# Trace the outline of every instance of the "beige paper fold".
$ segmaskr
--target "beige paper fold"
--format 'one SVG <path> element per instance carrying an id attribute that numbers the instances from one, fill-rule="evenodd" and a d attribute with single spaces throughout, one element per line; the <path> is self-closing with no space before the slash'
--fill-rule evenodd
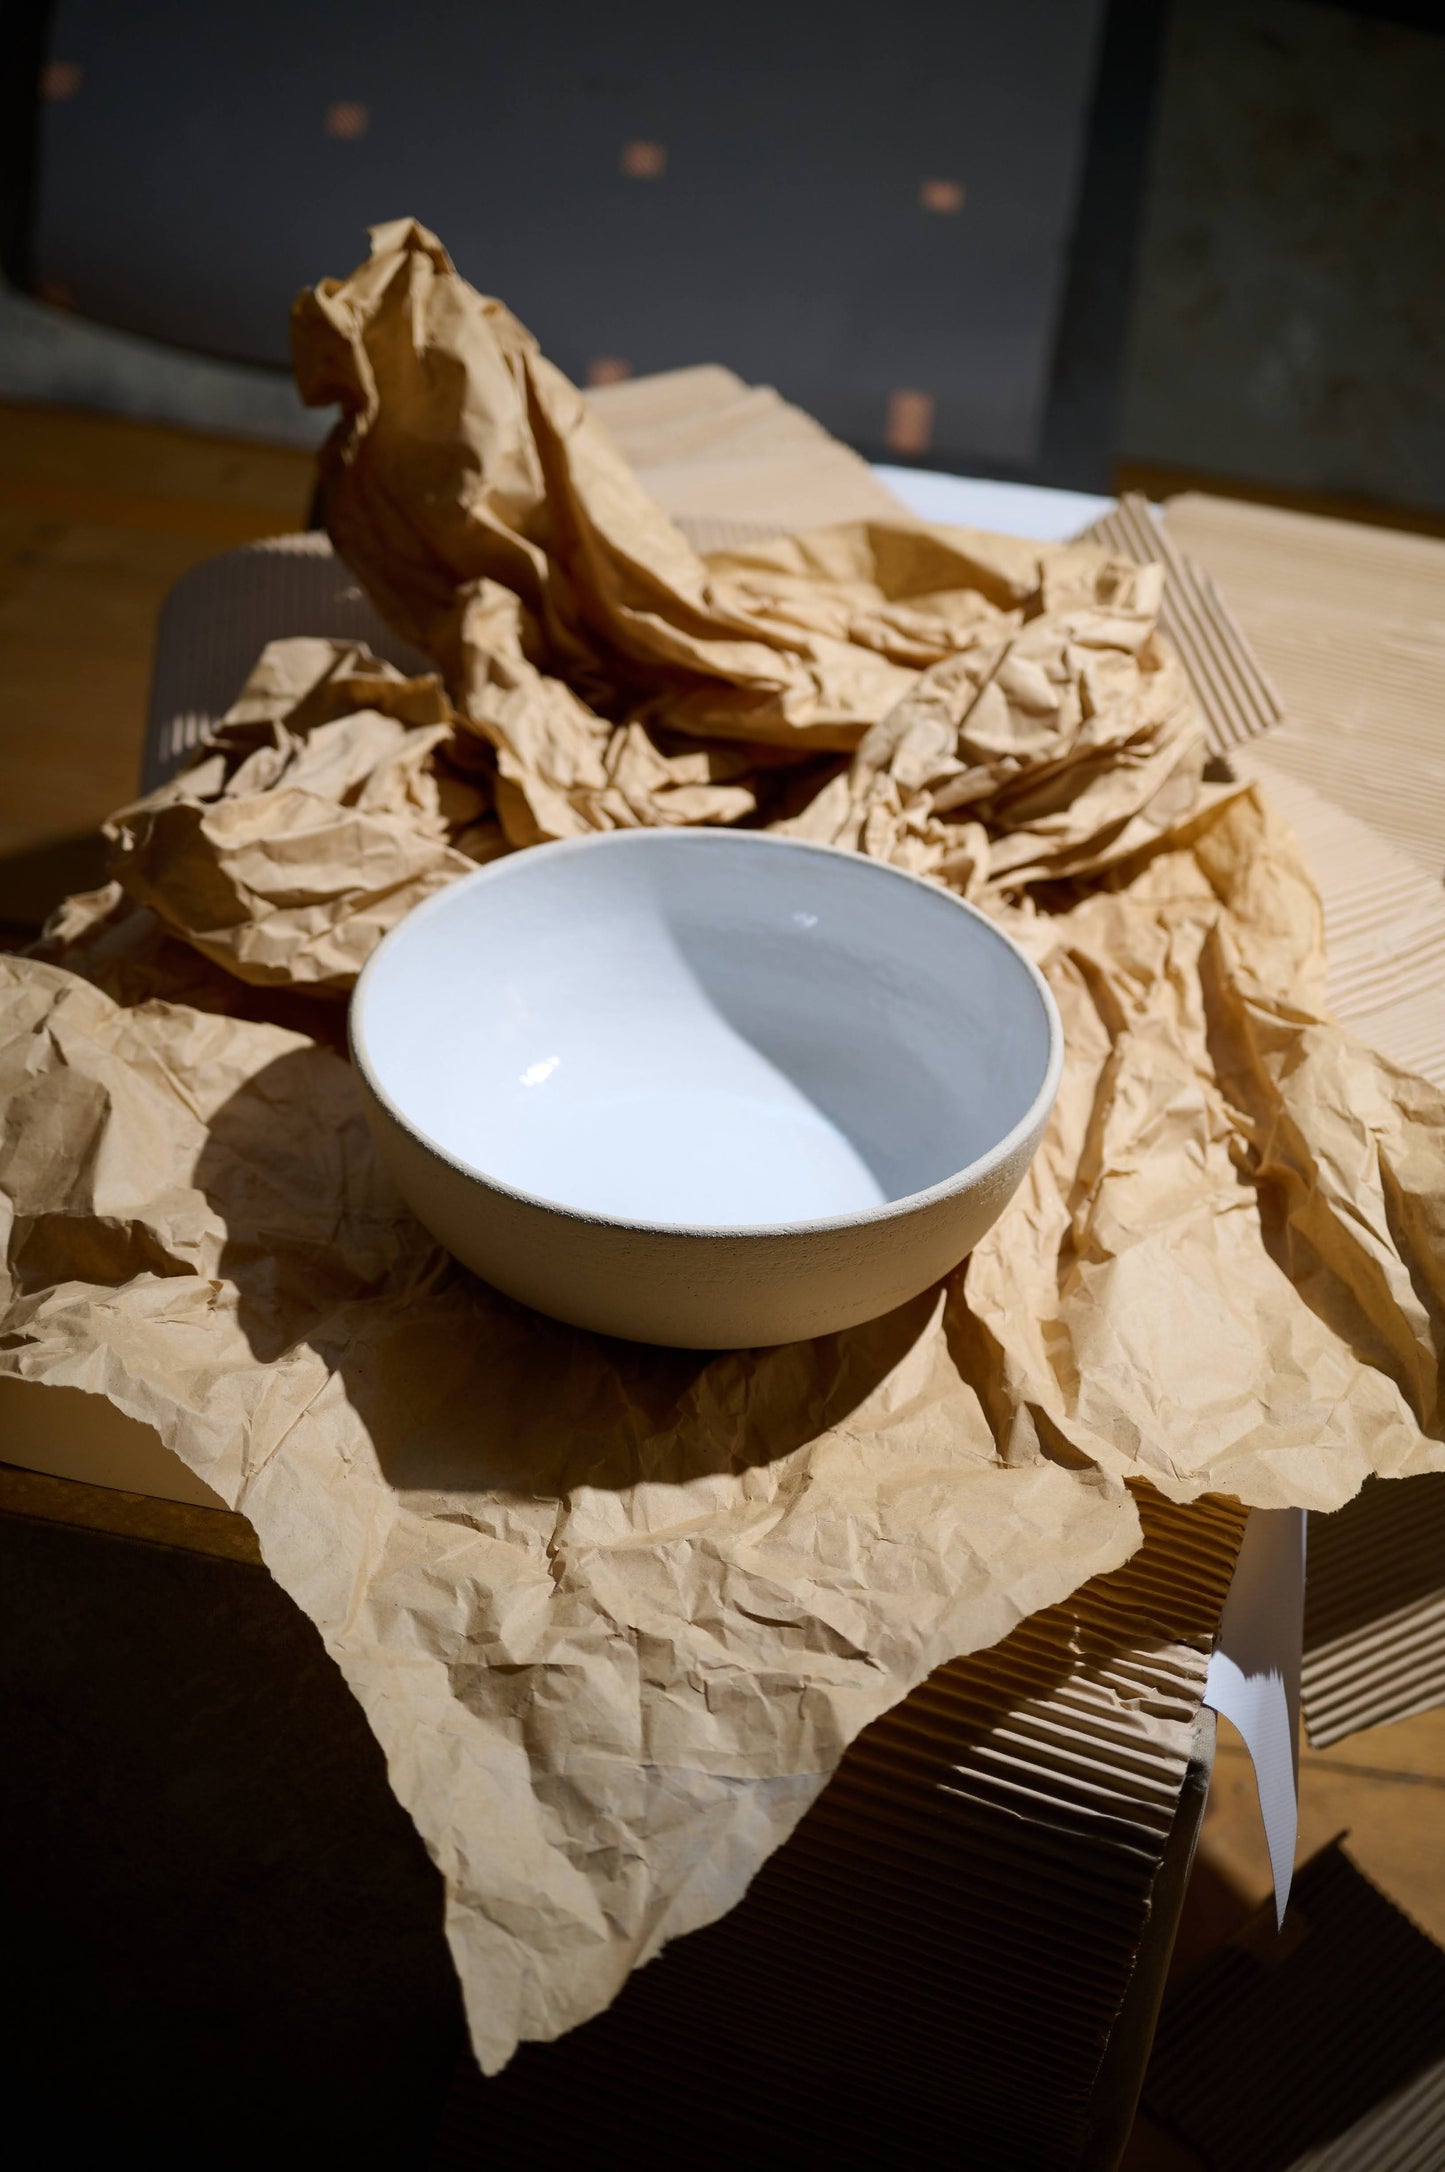
<path id="1" fill-rule="evenodd" d="M 928 530 L 906 518 L 847 526 L 703 561 L 646 492 L 585 403 L 501 304 L 474 293 L 427 230 L 405 220 L 374 230 L 372 258 L 346 281 L 327 281 L 298 301 L 293 328 L 298 377 L 305 399 L 344 408 L 322 457 L 322 493 L 332 538 L 396 631 L 438 657 L 461 713 L 497 748 L 501 821 L 514 844 L 636 822 L 730 820 L 772 812 L 729 743 L 776 749 L 790 761 L 849 751 L 911 695 L 975 725 L 949 778 L 1001 758 L 992 786 L 1011 785 L 1015 828 L 1066 829 L 1069 803 L 1093 783 L 1116 814 L 1127 789 L 1145 825 L 1192 760 L 1182 675 L 1151 641 L 1159 575 L 1093 551 L 1052 552 L 963 530 Z M 1026 841 L 1015 849 L 1020 874 L 1032 856 Z M 678 738 L 703 740 L 708 751 L 679 749 Z"/>
<path id="2" fill-rule="evenodd" d="M 117 881 L 60 914 L 39 957 L 0 962 L 0 1077 L 7 1226 L 1 1371 L 108 1395 L 253 1522 L 271 1570 L 317 1623 L 385 1746 L 393 1781 L 446 1875 L 450 1934 L 483 2064 L 594 2013 L 664 1940 L 724 1912 L 815 1796 L 851 1738 L 928 1674 L 1130 1557 L 1140 1533 L 1130 1488 L 1332 1508 L 1371 1474 L 1445 1468 L 1438 1373 L 1445 1252 L 1445 1102 L 1325 1018 L 1318 901 L 1292 840 L 1252 790 L 1202 783 L 1203 738 L 1185 681 L 1157 634 L 1158 576 L 1109 557 L 873 523 L 703 561 L 614 474 L 615 455 L 510 319 L 466 290 L 414 228 L 384 229 L 371 267 L 315 303 L 310 384 L 368 387 L 330 456 L 336 530 L 399 623 L 436 641 L 450 684 L 406 678 L 339 644 L 276 644 L 192 772 L 115 820 Z M 704 799 L 684 819 L 773 819 L 933 873 L 982 899 L 1040 958 L 1064 1013 L 1069 1057 L 1055 1121 L 1026 1187 L 964 1270 L 900 1314 L 822 1343 L 710 1359 L 610 1345 L 524 1313 L 455 1268 L 407 1216 L 375 1167 L 338 1040 L 341 994 L 369 948 L 415 897 L 524 835 L 554 803 L 579 822 L 679 818 L 668 794 L 748 790 L 752 808 Z M 852 749 L 818 763 L 812 725 L 847 682 Z M 411 354 L 446 353 L 447 412 L 415 397 Z M 561 774 L 590 747 L 604 782 Z M 765 629 L 769 681 L 738 623 Z M 737 741 L 744 712 L 767 723 L 761 746 Z"/>
<path id="3" fill-rule="evenodd" d="M 607 2002 L 639 1959 L 728 1908 L 810 1803 L 851 1737 L 945 1658 L 985 1644 L 1135 1549 L 1138 1517 L 1122 1488 L 1051 1465 L 1002 1468 L 978 1403 L 954 1365 L 937 1293 L 854 1334 L 770 1353 L 713 1359 L 610 1345 L 527 1314 L 452 1267 L 401 1209 L 375 1165 L 347 1064 L 283 1029 L 151 1003 L 127 1010 L 72 974 L 32 961 L 1 961 L 0 1097 L 19 1140 L 4 1177 L 13 1212 L 4 1370 L 110 1396 L 254 1523 L 270 1570 L 317 1623 L 384 1743 L 392 1778 L 448 1879 L 450 1934 L 483 2064 L 501 2064 L 519 2036 L 552 2036 Z"/>

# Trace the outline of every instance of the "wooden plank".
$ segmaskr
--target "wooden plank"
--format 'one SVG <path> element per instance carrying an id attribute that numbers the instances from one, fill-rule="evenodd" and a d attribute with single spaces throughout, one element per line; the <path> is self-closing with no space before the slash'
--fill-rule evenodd
<path id="1" fill-rule="evenodd" d="M 143 1543 L 203 1553 L 258 1566 L 262 1561 L 254 1533 L 243 1517 L 221 1508 L 208 1508 L 66 1479 L 0 1463 L 0 1519 L 11 1517 L 72 1526 Z"/>
<path id="2" fill-rule="evenodd" d="M 185 570 L 225 548 L 305 524 L 314 466 L 305 452 L 202 437 L 114 418 L 0 404 L 0 848 L 0 922 L 14 932 L 36 926 L 68 890 L 96 878 L 104 857 L 86 840 L 104 816 L 138 790 L 156 620 L 167 592 Z"/>
<path id="3" fill-rule="evenodd" d="M 252 534 L 267 534 L 304 524 L 314 470 L 313 456 L 303 450 L 205 435 L 119 417 L 14 403 L 0 403 L 0 481 L 7 495 L 25 483 L 45 491 L 76 492 L 93 517 L 98 504 L 108 508 L 103 517 L 117 525 L 124 506 L 151 508 L 140 520 L 144 526 L 158 506 L 189 506 L 197 533 L 227 509 L 249 515 Z"/>

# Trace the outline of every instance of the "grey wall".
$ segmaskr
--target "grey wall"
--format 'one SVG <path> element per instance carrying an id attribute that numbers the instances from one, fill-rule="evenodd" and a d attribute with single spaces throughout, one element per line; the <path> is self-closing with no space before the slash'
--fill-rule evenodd
<path id="1" fill-rule="evenodd" d="M 1304 0 L 1175 0 L 1166 43 L 1135 293 L 1123 430 L 1126 455 L 1236 478 L 1445 509 L 1445 35 Z"/>
<path id="2" fill-rule="evenodd" d="M 52 399 L 309 443 L 319 431 L 279 373 L 194 358 L 145 331 L 280 358 L 293 287 L 358 259 L 365 221 L 405 203 L 437 222 L 469 275 L 509 298 L 571 371 L 719 359 L 788 391 L 854 441 L 881 450 L 893 390 L 919 390 L 935 402 L 926 440 L 906 449 L 939 465 L 1005 472 L 1036 438 L 1098 9 L 850 0 L 836 11 L 748 5 L 719 19 L 700 75 L 679 41 L 696 10 L 626 11 L 667 31 L 632 72 L 617 59 L 616 10 L 553 68 L 564 11 L 535 8 L 496 45 L 485 28 L 513 11 L 421 1 L 410 11 L 320 0 L 267 26 L 263 0 L 185 7 L 154 0 L 59 0 L 51 55 L 79 72 L 46 102 L 41 275 L 74 305 L 138 329 L 123 335 L 41 303 L 0 294 L 0 397 Z M 1219 476 L 1445 511 L 1445 44 L 1427 4 L 1356 12 L 1307 0 L 1171 0 L 1135 280 L 1121 450 L 1127 458 Z M 454 120 L 442 128 L 389 54 L 418 49 L 418 20 L 460 23 L 446 54 Z M 661 143 L 662 174 L 624 174 L 623 144 Z M 816 97 L 784 93 L 815 49 L 823 55 Z M 957 181 L 961 206 L 928 211 L 923 181 Z M 805 54 L 791 25 L 803 18 L 830 25 Z M 341 24 L 376 24 L 380 59 Z M 285 45 L 291 21 L 305 24 L 305 63 Z M 1042 117 L 1051 98 L 1067 113 L 1062 133 Z"/>
<path id="3" fill-rule="evenodd" d="M 303 9 L 267 0 L 58 0 L 41 140 L 35 277 L 82 315 L 153 338 L 257 362 L 285 363 L 289 301 L 304 282 L 349 270 L 365 251 L 363 226 L 407 211 L 438 229 L 467 277 L 508 301 L 573 377 L 715 360 L 775 385 L 854 443 L 1023 466 L 1037 453 L 1087 127 L 1100 0 L 736 0 L 712 10 L 661 0 L 559 0 L 523 7 L 506 0 L 309 0 Z"/>

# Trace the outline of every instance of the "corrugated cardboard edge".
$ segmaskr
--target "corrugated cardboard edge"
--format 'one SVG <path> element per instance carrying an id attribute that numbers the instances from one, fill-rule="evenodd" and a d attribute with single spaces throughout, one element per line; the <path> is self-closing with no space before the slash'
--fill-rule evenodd
<path id="1" fill-rule="evenodd" d="M 1191 493 L 1168 501 L 1167 520 L 1179 547 L 1207 565 L 1229 599 L 1254 652 L 1277 685 L 1287 715 L 1270 743 L 1271 760 L 1363 821 L 1412 859 L 1438 884 L 1445 870 L 1445 540 Z"/>
<path id="2" fill-rule="evenodd" d="M 1125 495 L 1116 510 L 1091 525 L 1081 540 L 1096 541 L 1139 563 L 1162 563 L 1167 577 L 1159 624 L 1180 655 L 1206 722 L 1210 745 L 1221 755 L 1279 724 L 1284 714 L 1279 697 L 1255 659 L 1216 583 L 1204 569 L 1177 549 L 1164 526 L 1141 496 Z"/>
<path id="3" fill-rule="evenodd" d="M 1429 1710 L 1445 1702 L 1445 1475 L 1431 1475 L 1400 1483 L 1369 1479 L 1355 1500 L 1332 1516 L 1312 1518 L 1301 1698 L 1311 1744 L 1321 1749 L 1359 1730 Z"/>
<path id="4" fill-rule="evenodd" d="M 147 792 L 185 763 L 198 746 L 205 730 L 226 712 L 265 642 L 297 635 L 366 642 L 374 651 L 407 672 L 428 672 L 436 667 L 391 631 L 323 533 L 310 531 L 268 539 L 204 561 L 181 577 L 168 594 L 158 626 L 142 783 Z"/>
<path id="5" fill-rule="evenodd" d="M 1266 1909 L 1187 1980 L 1165 2006 L 1145 2086 L 1145 2106 L 1211 2164 L 1237 2172 L 1273 2172 L 1284 2166 L 1372 2172 L 1439 2167 L 1441 2155 L 1429 2153 L 1440 2110 L 1440 2094 L 1429 2079 L 1445 2056 L 1445 1953 L 1366 1879 L 1334 1842 L 1300 1870 L 1282 1934 Z M 1383 2153 L 1389 2137 L 1400 2154 Z"/>
<path id="6" fill-rule="evenodd" d="M 1136 2076 L 1100 2087 L 1110 2037 L 1135 1973 L 1193 1756 L 1206 1666 L 1246 1517 L 1236 1504 L 1208 1500 L 1182 1509 L 1142 1491 L 1145 1544 L 1125 1567 L 1022 1623 L 995 1648 L 947 1665 L 856 1739 L 819 1801 L 723 1921 L 680 1942 L 632 1978 L 610 2010 L 540 2053 L 526 2051 L 497 2079 L 459 2074 L 434 2161 L 460 2165 L 532 2133 L 541 2106 L 556 2155 L 582 2154 L 596 2120 L 618 2120 L 640 2162 L 664 2162 L 666 2145 L 705 2117 L 719 2153 L 874 2166 L 882 2133 L 898 2164 L 944 2161 L 1015 2168 L 1113 2163 L 1132 2116 Z M 1138 2017 L 1141 2061 L 1153 2014 Z M 1173 1923 L 1163 1923 L 1160 1975 Z"/>
<path id="7" fill-rule="evenodd" d="M 1437 2172 L 1445 2162 L 1445 2061 L 1443 2057 L 1386 2097 L 1343 2135 L 1304 2152 L 1287 2172 Z"/>

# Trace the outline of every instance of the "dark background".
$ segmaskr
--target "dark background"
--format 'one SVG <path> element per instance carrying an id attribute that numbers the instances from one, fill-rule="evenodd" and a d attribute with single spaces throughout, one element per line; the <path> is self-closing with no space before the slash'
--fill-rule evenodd
<path id="1" fill-rule="evenodd" d="M 435 226 L 470 279 L 504 298 L 579 381 L 712 360 L 777 387 L 869 455 L 1098 489 L 1157 471 L 1427 511 L 1445 509 L 1445 430 L 1438 390 L 1445 353 L 1445 43 L 1439 6 L 1330 7 L 1311 0 L 823 0 L 745 0 L 719 11 L 638 0 L 604 10 L 572 0 L 521 9 L 474 0 L 312 0 L 302 9 L 267 0 L 63 0 L 20 10 L 42 75 L 13 70 L 7 263 L 16 291 L 0 311 L 0 396 L 53 397 L 229 429 L 305 438 L 310 428 L 281 381 L 289 298 L 302 283 L 353 267 L 371 221 L 410 211 Z M 178 359 L 176 348 L 226 359 L 226 369 Z"/>
<path id="2" fill-rule="evenodd" d="M 295 287 L 358 261 L 368 220 L 412 210 L 436 224 L 470 278 L 506 297 L 573 375 L 716 361 L 778 386 L 870 454 L 1081 486 L 1185 479 L 1434 521 L 1445 514 L 1445 436 L 1439 392 L 1445 335 L 1445 48 L 1435 7 L 1334 8 L 1306 0 L 951 0 L 951 4 L 740 6 L 700 27 L 684 9 L 378 5 L 68 0 L 5 11 L 0 395 L 307 443 L 326 423 L 299 410 L 281 364 Z M 650 2122 L 662 2163 L 763 2162 L 779 2098 L 759 2086 L 743 2026 L 784 2006 L 793 1978 L 741 1979 L 733 2040 L 698 2045 L 724 2074 L 717 2133 L 680 2136 L 615 2034 L 656 2013 L 686 2027 L 685 1985 L 733 1949 L 735 1919 L 680 1945 L 562 2054 L 526 2049 L 498 2086 L 476 2081 L 440 1927 L 440 1887 L 355 1705 L 308 1625 L 256 1568 L 9 1516 L 0 1571 L 0 1738 L 10 1747 L 1 1805 L 8 2017 L 0 2042 L 22 2163 L 95 2163 L 127 2145 L 152 2164 L 517 2162 L 592 2124 L 595 2162 L 643 2162 L 638 2127 Z M 792 2060 L 832 2162 L 909 2161 L 901 2121 L 931 2107 L 889 2076 L 891 2131 L 874 2144 L 865 2108 L 879 2081 L 855 2035 L 825 2073 Z M 55 517 L 49 549 L 76 569 L 69 595 L 134 602 L 94 540 Z M 920 2030 L 914 2053 L 954 2110 L 947 2061 Z M 162 588 L 184 540 L 157 533 L 145 562 Z M 916 397 L 913 439 L 899 443 L 899 392 Z M 662 148 L 644 171 L 627 145 Z M 569 2105 L 563 2068 L 587 2085 Z"/>

